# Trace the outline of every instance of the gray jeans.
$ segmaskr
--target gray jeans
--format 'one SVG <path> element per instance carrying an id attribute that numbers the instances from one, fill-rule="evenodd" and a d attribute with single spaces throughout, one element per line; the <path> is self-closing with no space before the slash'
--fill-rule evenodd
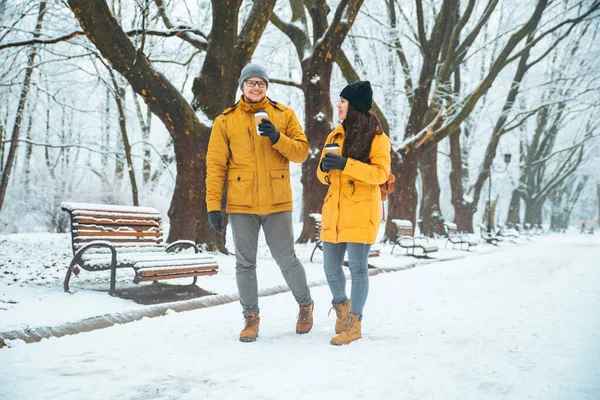
<path id="1" fill-rule="evenodd" d="M 280 269 L 287 284 L 299 305 L 304 306 L 310 305 L 312 301 L 304 267 L 295 254 L 292 220 L 292 211 L 281 212 L 263 215 L 232 213 L 229 218 L 232 228 L 236 259 L 236 280 L 244 315 L 251 313 L 259 314 L 258 299 L 258 288 L 256 270 L 256 264 L 259 230 L 263 228 L 267 244 L 273 257 Z"/>

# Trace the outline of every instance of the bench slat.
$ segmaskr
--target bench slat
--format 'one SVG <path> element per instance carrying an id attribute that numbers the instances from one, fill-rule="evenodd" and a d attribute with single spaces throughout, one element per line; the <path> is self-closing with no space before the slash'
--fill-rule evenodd
<path id="1" fill-rule="evenodd" d="M 151 276 L 164 275 L 178 273 L 187 273 L 197 271 L 214 271 L 218 269 L 218 265 L 212 264 L 214 265 L 199 265 L 184 267 L 175 267 L 166 268 L 168 267 L 160 268 L 143 268 L 138 270 L 138 274 L 140 277 Z"/>
<path id="2" fill-rule="evenodd" d="M 79 237 L 86 237 L 93 236 L 98 237 L 109 236 L 121 238 L 132 237 L 137 237 L 141 238 L 145 237 L 152 238 L 158 237 L 162 237 L 162 232 L 142 231 L 127 231 L 123 230 L 119 231 L 90 230 L 89 230 L 78 230 L 73 233 Z"/>
<path id="3" fill-rule="evenodd" d="M 155 243 L 158 244 L 162 243 L 162 237 L 158 236 L 142 236 L 138 237 L 132 236 L 121 236 L 109 235 L 105 236 L 99 235 L 92 236 L 78 236 L 73 239 L 75 245 L 80 245 L 86 244 L 93 241 L 104 241 L 127 244 L 132 244 L 137 243 L 141 245 L 148 243 L 149 244 Z"/>
<path id="4" fill-rule="evenodd" d="M 176 262 L 193 261 L 197 262 L 207 260 L 214 260 L 214 257 L 199 253 L 167 253 L 162 251 L 131 253 L 121 253 L 117 252 L 117 263 L 138 263 L 159 262 L 163 263 L 171 261 Z M 108 253 L 99 253 L 84 255 L 83 259 L 87 262 L 110 262 L 111 254 L 110 252 Z"/>
<path id="5" fill-rule="evenodd" d="M 74 216 L 73 221 L 74 225 L 81 224 L 115 225 L 119 226 L 123 225 L 128 226 L 151 226 L 160 227 L 160 218 L 144 218 L 134 217 L 130 218 L 114 217 L 115 218 L 107 217 L 97 217 L 97 218 L 90 216 Z"/>
<path id="6" fill-rule="evenodd" d="M 110 242 L 115 248 L 119 254 L 124 253 L 140 253 L 145 252 L 143 253 L 165 252 L 165 248 L 162 244 L 158 244 L 150 245 L 149 243 L 145 243 L 140 246 L 135 243 L 120 243 Z M 94 247 L 87 250 L 83 257 L 84 260 L 91 255 L 102 254 L 110 254 L 110 250 L 105 247 Z M 86 243 L 85 243 L 74 246 L 76 251 L 82 248 Z"/>
<path id="7" fill-rule="evenodd" d="M 213 266 L 217 265 L 215 258 L 191 258 L 189 259 L 184 259 L 148 261 L 136 262 L 135 265 L 136 268 L 165 268 L 189 266 Z"/>
<path id="8" fill-rule="evenodd" d="M 148 281 L 161 280 L 181 278 L 189 277 L 215 275 L 217 272 L 215 269 L 210 271 L 200 271 L 192 273 L 178 274 L 163 275 L 155 276 L 140 277 L 136 277 L 135 281 L 139 282 Z"/>

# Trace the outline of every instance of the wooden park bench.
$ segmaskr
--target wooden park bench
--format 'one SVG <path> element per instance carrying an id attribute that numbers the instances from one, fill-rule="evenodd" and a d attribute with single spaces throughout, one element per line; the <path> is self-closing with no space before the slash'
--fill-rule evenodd
<path id="1" fill-rule="evenodd" d="M 505 238 L 514 243 L 518 243 L 517 241 L 520 237 L 520 235 L 516 229 L 512 229 L 508 227 L 501 224 L 498 224 L 498 231 L 496 235 L 500 237 Z"/>
<path id="2" fill-rule="evenodd" d="M 315 242 L 315 246 L 312 251 L 310 258 L 310 262 L 312 262 L 315 253 L 317 249 L 323 251 L 322 242 L 320 235 L 322 227 L 322 215 L 318 213 L 312 213 L 308 215 L 313 221 L 314 226 L 313 227 L 313 241 Z M 372 247 L 369 252 L 368 258 L 377 257 L 381 254 L 379 249 L 380 248 Z"/>
<path id="3" fill-rule="evenodd" d="M 533 226 L 530 223 L 526 223 L 522 226 L 524 226 L 524 229 L 529 237 L 538 236 L 539 234 Z"/>
<path id="4" fill-rule="evenodd" d="M 487 243 L 494 245 L 498 245 L 498 243 L 503 241 L 503 240 L 502 236 L 495 235 L 493 232 L 488 232 L 487 230 L 487 226 L 483 224 L 478 224 L 479 230 L 480 228 L 480 233 L 481 239 Z"/>
<path id="5" fill-rule="evenodd" d="M 322 224 L 322 218 L 321 214 L 317 213 L 312 213 L 308 215 L 313 221 L 313 241 L 315 242 L 315 246 L 311 254 L 310 258 L 310 262 L 312 262 L 315 253 L 317 249 L 323 250 L 320 235 Z"/>
<path id="6" fill-rule="evenodd" d="M 395 228 L 395 236 L 393 239 L 394 244 L 391 253 L 392 255 L 396 245 L 398 245 L 406 250 L 406 254 L 407 254 L 417 257 L 428 257 L 428 253 L 438 252 L 438 246 L 428 244 L 429 239 L 424 236 L 413 236 L 413 226 L 411 221 L 405 220 L 393 219 L 392 222 Z M 418 249 L 420 250 L 417 255 L 414 249 Z"/>
<path id="7" fill-rule="evenodd" d="M 61 204 L 62 209 L 70 214 L 71 222 L 72 249 L 74 257 L 68 268 L 64 282 L 64 290 L 68 292 L 71 273 L 78 275 L 80 267 L 88 271 L 111 270 L 111 278 L 109 295 L 115 295 L 116 268 L 132 268 L 135 272 L 133 283 L 180 278 L 193 277 L 192 285 L 196 284 L 197 276 L 212 275 L 218 273 L 218 264 L 213 256 L 201 253 L 194 241 L 180 240 L 165 246 L 163 239 L 162 217 L 157 209 L 146 207 L 122 206 L 65 202 Z M 195 249 L 195 253 L 171 253 L 186 247 Z"/>
<path id="8" fill-rule="evenodd" d="M 522 236 L 531 241 L 532 239 L 532 234 L 529 228 L 527 228 L 531 225 L 525 223 L 525 227 L 519 223 L 515 223 L 514 226 L 517 232 Z"/>
<path id="9" fill-rule="evenodd" d="M 445 247 L 447 246 L 448 242 L 453 243 L 453 250 L 456 244 L 459 244 L 459 248 L 462 250 L 470 251 L 470 248 L 476 246 L 477 242 L 470 239 L 469 235 L 465 234 L 459 232 L 456 223 L 444 222 L 444 228 L 447 239 L 445 243 Z M 466 245 L 466 249 L 463 248 L 463 245 Z"/>

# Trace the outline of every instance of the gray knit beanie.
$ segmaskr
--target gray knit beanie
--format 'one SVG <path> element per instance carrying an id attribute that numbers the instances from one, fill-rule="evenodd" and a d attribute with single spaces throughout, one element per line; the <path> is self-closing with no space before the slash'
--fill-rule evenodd
<path id="1" fill-rule="evenodd" d="M 266 82 L 268 88 L 269 80 L 268 75 L 266 70 L 262 66 L 255 64 L 247 64 L 242 70 L 238 82 L 240 89 L 242 88 L 244 81 L 252 77 L 257 77 L 262 78 Z"/>

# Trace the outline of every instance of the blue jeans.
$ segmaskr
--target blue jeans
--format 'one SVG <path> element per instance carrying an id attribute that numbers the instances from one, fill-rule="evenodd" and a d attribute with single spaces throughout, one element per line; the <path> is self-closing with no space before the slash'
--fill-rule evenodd
<path id="1" fill-rule="evenodd" d="M 363 310 L 369 290 L 368 269 L 368 257 L 371 246 L 370 244 L 352 243 L 337 243 L 323 242 L 324 264 L 324 269 L 327 281 L 333 297 L 333 303 L 344 303 L 347 298 L 345 289 L 346 283 L 346 279 L 342 267 L 346 250 L 348 251 L 348 259 L 351 278 L 351 302 L 350 313 L 362 315 Z"/>

